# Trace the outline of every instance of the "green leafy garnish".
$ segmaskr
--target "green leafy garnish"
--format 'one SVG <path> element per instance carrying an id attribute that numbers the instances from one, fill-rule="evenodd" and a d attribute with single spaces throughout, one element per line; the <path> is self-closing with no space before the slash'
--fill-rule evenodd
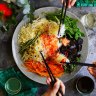
<path id="1" fill-rule="evenodd" d="M 78 20 L 76 19 L 71 18 L 67 16 L 66 15 L 65 24 L 65 29 L 66 27 L 65 35 L 67 35 L 71 38 L 75 38 L 77 41 L 79 37 L 80 38 L 84 36 L 84 33 L 80 31 L 80 30 L 77 25 Z"/>
<path id="2" fill-rule="evenodd" d="M 76 66 L 75 64 L 67 64 L 64 66 L 64 70 L 66 73 L 70 73 L 75 70 Z"/>
<path id="3" fill-rule="evenodd" d="M 67 64 L 64 66 L 64 70 L 66 73 L 70 73 L 75 70 L 77 65 L 75 64 Z M 76 57 L 76 60 L 74 61 L 80 62 L 80 57 Z"/>
<path id="4" fill-rule="evenodd" d="M 61 14 L 60 11 L 56 11 L 58 12 L 50 13 L 46 13 L 45 15 L 47 19 L 47 20 L 51 20 L 56 22 L 59 23 L 60 22 L 60 18 Z"/>
<path id="5" fill-rule="evenodd" d="M 80 38 L 84 36 L 84 33 L 82 32 L 81 31 L 78 27 L 77 24 L 78 20 L 76 19 L 74 19 L 68 16 L 65 17 L 65 22 L 64 22 L 66 30 L 65 29 L 65 34 L 64 35 L 69 37 L 70 38 L 75 38 L 75 40 L 79 40 L 77 39 Z M 50 20 L 54 21 L 58 23 L 60 22 L 61 11 L 57 11 L 53 13 L 47 13 L 46 16 L 47 19 Z"/>

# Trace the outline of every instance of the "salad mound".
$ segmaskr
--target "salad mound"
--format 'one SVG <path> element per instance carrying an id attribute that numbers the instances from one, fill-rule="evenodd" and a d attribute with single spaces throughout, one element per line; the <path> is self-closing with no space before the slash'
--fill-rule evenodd
<path id="1" fill-rule="evenodd" d="M 51 70 L 54 75 L 54 76 L 58 77 L 63 76 L 61 75 L 65 73 L 63 72 L 71 72 L 75 70 L 76 65 L 73 64 L 67 65 L 64 63 L 68 61 L 79 61 L 81 56 L 80 52 L 82 49 L 83 40 L 82 38 L 84 35 L 84 33 L 80 31 L 80 30 L 77 26 L 77 24 L 78 20 L 71 18 L 67 16 L 66 15 L 65 22 L 65 26 L 63 31 L 66 30 L 61 38 L 58 38 L 58 32 L 60 20 L 60 16 L 61 12 L 59 10 L 58 12 L 52 13 L 47 13 L 44 18 L 35 19 L 32 23 L 28 23 L 28 24 L 22 27 L 19 33 L 18 38 L 19 52 L 23 61 L 24 65 L 28 71 L 33 72 L 40 75 L 41 76 L 48 76 L 48 72 L 47 71 L 44 63 L 40 54 L 40 52 L 41 50 Z M 64 67 L 62 64 L 62 63 L 65 65 Z"/>

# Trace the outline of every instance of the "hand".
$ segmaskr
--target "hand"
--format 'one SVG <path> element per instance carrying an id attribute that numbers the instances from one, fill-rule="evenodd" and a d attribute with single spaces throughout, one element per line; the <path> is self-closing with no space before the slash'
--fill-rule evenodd
<path id="1" fill-rule="evenodd" d="M 69 0 L 68 8 L 71 8 L 73 5 L 74 7 L 74 5 L 76 1 L 77 0 Z M 62 1 L 63 3 L 63 0 Z"/>
<path id="2" fill-rule="evenodd" d="M 65 87 L 62 81 L 58 79 L 55 80 L 57 80 L 53 87 L 50 85 L 51 79 L 49 78 L 48 77 L 47 81 L 46 81 L 49 86 L 48 90 L 45 92 L 43 96 L 56 96 L 56 94 L 61 86 L 61 89 L 64 95 L 65 93 Z M 60 93 L 59 96 L 61 96 Z"/>
<path id="3" fill-rule="evenodd" d="M 89 73 L 95 77 L 96 79 L 96 67 L 88 67 L 88 69 Z M 94 62 L 92 63 L 96 65 L 96 62 Z"/>

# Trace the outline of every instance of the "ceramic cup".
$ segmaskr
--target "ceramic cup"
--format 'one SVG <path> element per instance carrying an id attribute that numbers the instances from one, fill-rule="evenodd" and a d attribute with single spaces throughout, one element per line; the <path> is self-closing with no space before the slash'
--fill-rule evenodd
<path id="1" fill-rule="evenodd" d="M 87 14 L 83 16 L 82 16 L 80 20 L 85 27 L 91 28 L 95 28 L 96 26 L 96 13 L 89 13 Z"/>
<path id="2" fill-rule="evenodd" d="M 91 78 L 87 76 L 82 76 L 84 77 L 80 77 L 76 82 L 76 88 L 79 93 L 83 95 L 85 95 L 89 94 L 93 91 L 94 87 L 94 82 Z"/>
<path id="3" fill-rule="evenodd" d="M 10 80 L 9 78 L 5 84 L 5 90 L 6 90 L 8 94 L 14 95 L 20 92 L 21 88 L 21 82 L 16 78 L 10 78 Z"/>

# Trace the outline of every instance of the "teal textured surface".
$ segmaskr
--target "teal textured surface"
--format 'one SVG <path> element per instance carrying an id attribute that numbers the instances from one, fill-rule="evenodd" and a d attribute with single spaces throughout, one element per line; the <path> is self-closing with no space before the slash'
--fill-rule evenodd
<path id="1" fill-rule="evenodd" d="M 77 0 L 76 5 L 76 7 L 92 7 L 96 6 L 96 0 Z"/>
<path id="2" fill-rule="evenodd" d="M 6 70 L 0 71 L 0 84 L 1 88 L 5 91 L 6 96 L 12 96 L 6 92 L 4 88 L 5 86 L 6 81 L 9 79 L 14 77 L 19 79 L 22 85 L 22 87 L 21 91 L 17 94 L 13 96 L 35 96 L 36 93 L 40 84 L 31 80 L 22 74 L 16 66 L 14 68 L 10 68 Z"/>

